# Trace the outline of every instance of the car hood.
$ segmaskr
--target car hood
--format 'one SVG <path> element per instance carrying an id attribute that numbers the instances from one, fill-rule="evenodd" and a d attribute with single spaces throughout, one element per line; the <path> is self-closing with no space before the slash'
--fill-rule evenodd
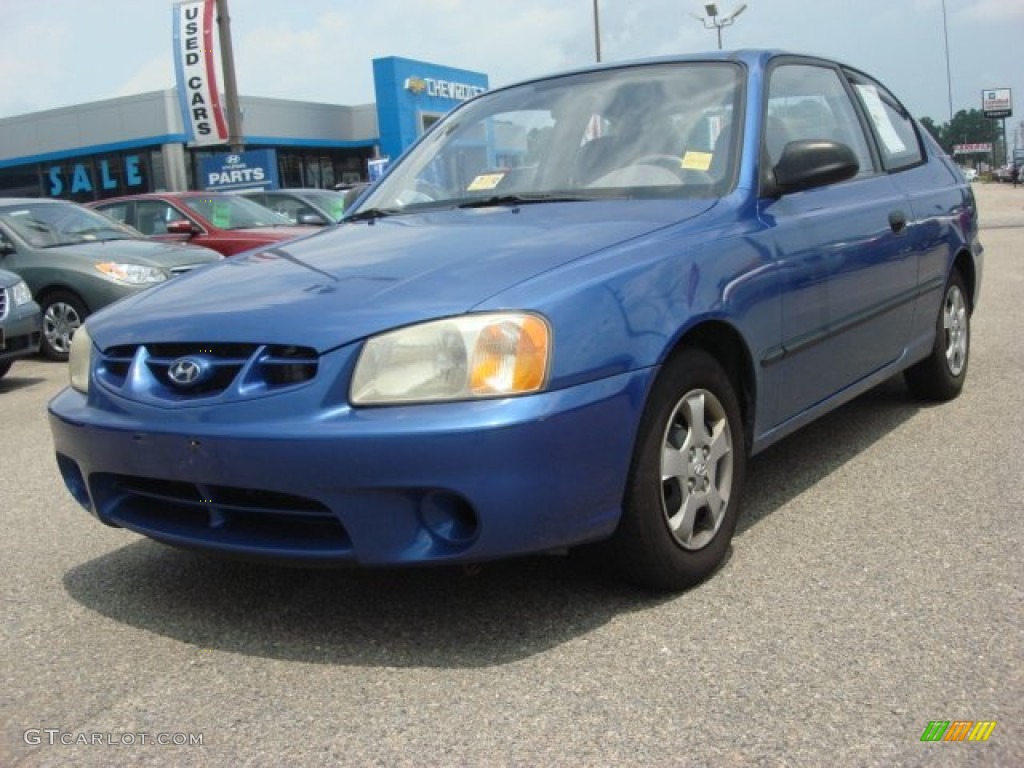
<path id="1" fill-rule="evenodd" d="M 146 265 L 167 268 L 213 261 L 220 258 L 219 254 L 207 248 L 152 240 L 116 239 L 118 240 L 97 240 L 45 249 L 62 255 L 92 260 L 98 263 L 108 261 Z"/>
<path id="2" fill-rule="evenodd" d="M 407 214 L 363 222 L 342 223 L 305 239 L 250 252 L 143 292 L 91 317 L 89 330 L 98 346 L 161 342 L 242 342 L 303 345 L 325 351 L 381 331 L 427 319 L 465 313 L 488 298 L 541 273 L 701 213 L 715 204 L 713 200 L 673 200 L 558 203 Z"/>

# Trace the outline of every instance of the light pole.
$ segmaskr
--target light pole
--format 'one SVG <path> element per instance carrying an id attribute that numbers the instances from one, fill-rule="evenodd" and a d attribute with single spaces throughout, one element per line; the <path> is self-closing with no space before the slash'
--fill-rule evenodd
<path id="1" fill-rule="evenodd" d="M 943 27 L 944 31 L 947 85 L 949 113 L 950 124 L 952 123 L 953 117 L 953 103 L 951 74 L 949 44 L 948 26 L 947 22 L 946 5 L 945 0 L 942 0 Z"/>
<path id="2" fill-rule="evenodd" d="M 744 3 L 734 11 L 723 16 L 719 16 L 717 4 L 713 3 L 706 3 L 704 7 L 708 17 L 702 17 L 695 14 L 691 14 L 699 21 L 701 21 L 706 29 L 716 29 L 717 35 L 718 49 L 722 50 L 722 28 L 732 25 L 736 19 L 748 6 Z"/>
<path id="3" fill-rule="evenodd" d="M 600 38 L 600 30 L 599 13 L 598 0 L 593 0 L 593 14 L 594 40 L 596 60 L 599 64 L 602 60 Z"/>
<path id="4" fill-rule="evenodd" d="M 236 153 L 241 152 L 244 148 L 241 127 L 241 112 L 239 104 L 230 27 L 230 17 L 227 5 L 227 0 L 216 0 L 215 5 L 217 14 L 218 32 L 221 48 L 226 103 L 228 136 L 228 143 L 231 152 Z"/>

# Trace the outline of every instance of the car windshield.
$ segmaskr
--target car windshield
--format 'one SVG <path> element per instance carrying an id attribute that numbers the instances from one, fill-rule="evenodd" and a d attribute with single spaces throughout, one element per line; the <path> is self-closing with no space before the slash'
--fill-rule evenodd
<path id="1" fill-rule="evenodd" d="M 102 214 L 73 203 L 49 202 L 45 203 L 30 203 L 0 208 L 0 219 L 31 246 L 44 248 L 103 241 L 130 239 L 144 239 L 141 233 Z"/>
<path id="2" fill-rule="evenodd" d="M 182 200 L 186 206 L 218 229 L 231 230 L 247 228 L 260 228 L 293 225 L 288 219 L 251 200 L 235 195 L 213 195 L 198 197 L 189 197 Z"/>
<path id="3" fill-rule="evenodd" d="M 696 62 L 679 64 L 652 64 L 552 78 L 483 94 L 440 120 L 359 206 L 364 215 L 373 212 L 394 213 L 430 208 L 573 199 L 648 197 L 708 197 L 721 195 L 733 184 L 739 124 L 732 130 L 742 91 L 742 69 L 733 63 Z"/>

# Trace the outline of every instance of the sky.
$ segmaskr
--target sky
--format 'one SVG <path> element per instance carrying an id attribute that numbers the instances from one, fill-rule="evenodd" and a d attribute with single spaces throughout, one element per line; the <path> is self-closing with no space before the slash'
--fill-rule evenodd
<path id="1" fill-rule="evenodd" d="M 246 95 L 351 105 L 374 101 L 371 60 L 383 56 L 399 56 L 488 73 L 492 86 L 591 63 L 594 59 L 593 0 L 228 0 L 239 93 Z M 1009 136 L 1024 122 L 1024 0 L 944 0 L 920 0 L 747 0 L 748 7 L 723 33 L 724 48 L 777 48 L 835 58 L 865 71 L 889 87 L 914 115 L 944 122 L 950 117 L 949 83 L 953 110 L 981 108 L 982 89 L 1011 88 L 1015 109 Z M 174 86 L 171 0 L 0 0 L 0 118 Z M 716 32 L 702 26 L 703 2 L 692 0 L 598 0 L 602 57 L 607 62 L 678 53 L 699 52 L 717 47 Z M 722 14 L 737 9 L 744 0 L 723 0 L 717 4 Z M 948 29 L 950 78 L 948 74 L 943 18 Z"/>

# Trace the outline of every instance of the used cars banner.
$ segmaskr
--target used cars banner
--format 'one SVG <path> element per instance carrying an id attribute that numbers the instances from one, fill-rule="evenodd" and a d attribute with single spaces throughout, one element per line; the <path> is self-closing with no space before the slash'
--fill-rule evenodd
<path id="1" fill-rule="evenodd" d="M 174 46 L 176 69 L 176 84 L 183 121 L 189 144 L 193 146 L 226 144 L 227 131 L 216 81 L 216 58 L 213 42 L 214 0 L 195 0 L 176 4 L 174 10 Z"/>

